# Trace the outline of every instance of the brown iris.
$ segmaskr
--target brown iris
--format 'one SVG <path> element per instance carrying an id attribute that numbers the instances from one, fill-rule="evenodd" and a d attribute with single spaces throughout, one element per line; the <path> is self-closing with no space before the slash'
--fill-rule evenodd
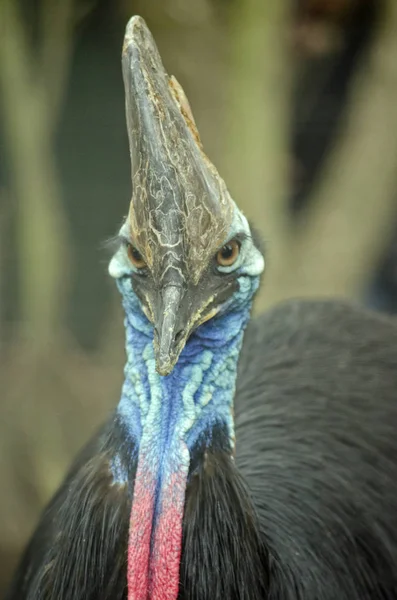
<path id="1" fill-rule="evenodd" d="M 133 266 L 138 269 L 142 269 L 142 268 L 146 267 L 146 263 L 141 254 L 132 244 L 128 244 L 127 247 L 128 256 Z"/>
<path id="2" fill-rule="evenodd" d="M 216 259 L 219 266 L 223 266 L 225 267 L 233 265 L 236 261 L 239 255 L 240 249 L 240 245 L 236 240 L 232 240 L 225 245 L 217 252 Z"/>

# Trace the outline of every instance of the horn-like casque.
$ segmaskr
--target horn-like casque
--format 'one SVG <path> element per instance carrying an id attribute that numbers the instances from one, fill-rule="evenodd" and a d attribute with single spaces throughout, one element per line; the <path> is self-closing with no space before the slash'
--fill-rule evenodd
<path id="1" fill-rule="evenodd" d="M 165 71 L 153 38 L 143 19 L 139 17 L 132 17 L 127 27 L 122 56 L 123 74 L 125 88 L 127 124 L 130 148 L 133 190 L 129 216 L 132 239 L 160 285 L 179 285 L 187 278 L 196 284 L 210 257 L 225 241 L 233 217 L 233 204 L 223 181 L 203 151 L 197 129 L 186 96 L 175 78 L 169 77 Z"/>

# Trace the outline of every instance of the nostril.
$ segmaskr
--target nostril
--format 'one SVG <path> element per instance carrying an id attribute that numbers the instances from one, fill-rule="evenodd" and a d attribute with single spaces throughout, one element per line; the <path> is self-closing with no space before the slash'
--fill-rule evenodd
<path id="1" fill-rule="evenodd" d="M 174 341 L 176 343 L 177 343 L 181 340 L 183 333 L 183 329 L 181 329 L 175 334 Z"/>
<path id="2" fill-rule="evenodd" d="M 177 344 L 182 339 L 183 335 L 183 329 L 179 329 L 174 336 L 174 344 Z M 154 333 L 158 340 L 160 339 L 160 332 L 157 326 L 155 326 L 154 329 Z"/>

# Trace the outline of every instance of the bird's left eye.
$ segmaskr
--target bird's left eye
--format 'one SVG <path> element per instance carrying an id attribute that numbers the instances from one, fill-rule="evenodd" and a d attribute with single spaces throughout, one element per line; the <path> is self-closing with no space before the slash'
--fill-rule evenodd
<path id="1" fill-rule="evenodd" d="M 225 267 L 233 265 L 236 261 L 239 255 L 240 251 L 240 243 L 236 240 L 232 240 L 226 244 L 217 252 L 216 259 L 219 266 L 223 266 Z"/>
<path id="2" fill-rule="evenodd" d="M 141 254 L 132 244 L 128 244 L 127 246 L 127 250 L 128 256 L 133 266 L 137 269 L 142 269 L 146 267 L 146 263 Z"/>

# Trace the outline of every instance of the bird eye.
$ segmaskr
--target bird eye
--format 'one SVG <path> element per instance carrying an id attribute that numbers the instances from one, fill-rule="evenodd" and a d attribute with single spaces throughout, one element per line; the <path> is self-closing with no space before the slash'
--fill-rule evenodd
<path id="1" fill-rule="evenodd" d="M 127 250 L 128 256 L 133 266 L 138 269 L 142 269 L 142 268 L 146 267 L 146 263 L 141 254 L 132 244 L 128 244 L 127 246 Z"/>
<path id="2" fill-rule="evenodd" d="M 219 266 L 223 266 L 225 267 L 233 265 L 236 261 L 239 255 L 240 250 L 240 246 L 239 242 L 235 240 L 231 240 L 231 241 L 224 245 L 218 252 L 216 256 L 216 259 Z"/>

